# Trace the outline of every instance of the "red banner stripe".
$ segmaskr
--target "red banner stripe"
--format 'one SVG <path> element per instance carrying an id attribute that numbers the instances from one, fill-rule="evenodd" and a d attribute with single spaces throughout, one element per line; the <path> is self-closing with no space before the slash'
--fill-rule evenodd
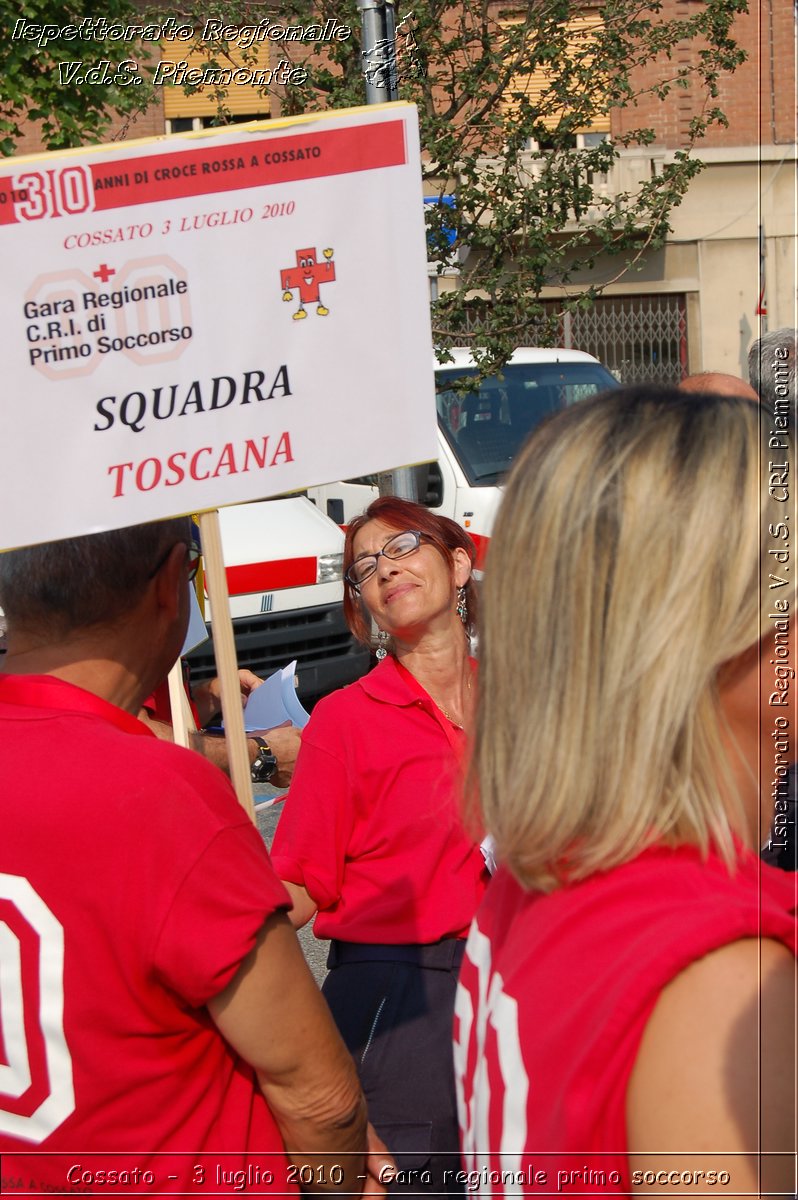
<path id="1" fill-rule="evenodd" d="M 212 139 L 204 140 L 193 149 L 173 152 L 155 151 L 132 158 L 121 158 L 111 153 L 100 161 L 89 155 L 83 161 L 90 171 L 94 195 L 94 208 L 79 214 L 84 221 L 94 213 L 168 200 L 200 196 L 402 165 L 407 161 L 403 120 L 392 120 L 324 131 L 311 128 L 304 132 L 275 137 L 252 134 L 249 138 L 220 146 Z M 57 176 L 63 169 L 54 160 L 20 164 L 13 173 L 0 173 L 0 225 L 25 220 L 16 215 L 11 189 L 21 192 L 33 185 L 51 193 L 55 185 L 50 176 Z M 56 199 L 51 216 L 62 216 Z M 42 181 L 37 186 L 33 177 Z"/>
<path id="2" fill-rule="evenodd" d="M 317 580 L 317 560 L 315 556 L 248 564 L 226 568 L 228 589 L 231 596 L 303 586 L 315 584 Z"/>
<path id="3" fill-rule="evenodd" d="M 467 530 L 476 547 L 476 568 L 480 570 L 484 569 L 485 561 L 486 556 L 491 539 L 487 536 L 475 533 L 470 530 Z"/>

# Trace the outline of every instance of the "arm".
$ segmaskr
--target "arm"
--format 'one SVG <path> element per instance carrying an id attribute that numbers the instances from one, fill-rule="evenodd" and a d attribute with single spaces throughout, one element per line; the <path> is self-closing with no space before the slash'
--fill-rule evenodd
<path id="1" fill-rule="evenodd" d="M 287 788 L 292 777 L 301 741 L 301 730 L 292 726 L 284 726 L 271 730 L 260 731 L 260 736 L 264 737 L 278 761 L 277 770 L 271 782 L 278 788 Z M 189 734 L 190 747 L 229 774 L 229 763 L 226 740 L 222 737 L 207 735 L 198 729 Z M 147 708 L 141 708 L 138 714 L 139 719 L 150 728 L 158 737 L 168 741 L 174 741 L 172 726 L 153 717 Z M 252 738 L 247 738 L 247 747 L 250 763 L 254 762 L 260 748 Z"/>
<path id="2" fill-rule="evenodd" d="M 292 907 L 288 915 L 290 922 L 294 929 L 300 929 L 314 917 L 317 911 L 317 906 L 304 886 L 284 880 L 280 880 L 292 899 Z"/>
<path id="3" fill-rule="evenodd" d="M 271 751 L 277 759 L 277 769 L 269 782 L 278 788 L 286 788 L 290 783 L 301 739 L 301 730 L 291 725 L 271 730 L 264 730 L 259 733 L 267 742 Z M 190 735 L 190 746 L 229 775 L 229 759 L 226 739 L 196 731 Z M 250 765 L 254 762 L 258 755 L 260 748 L 253 735 L 247 738 L 246 742 Z"/>
<path id="4" fill-rule="evenodd" d="M 192 730 L 189 734 L 189 743 L 191 748 L 228 774 L 229 765 L 226 741 L 223 737 L 210 736 L 199 730 Z M 174 742 L 173 726 L 155 718 L 147 708 L 141 708 L 137 717 L 161 739 Z M 251 763 L 257 756 L 260 747 L 251 739 L 247 739 L 247 748 Z M 278 775 L 281 768 L 281 764 L 278 768 Z M 279 758 L 275 749 L 274 754 Z"/>
<path id="5" fill-rule="evenodd" d="M 341 896 L 348 853 L 356 823 L 356 800 L 360 784 L 352 775 L 346 753 L 347 733 L 351 729 L 345 697 L 339 695 L 320 700 L 304 733 L 291 788 L 277 825 L 271 849 L 273 867 L 291 896 L 293 908 L 289 916 L 294 928 L 302 928 L 319 910 L 325 911 L 335 905 Z"/>
<path id="6" fill-rule="evenodd" d="M 156 736 L 163 740 L 174 742 L 173 729 L 171 725 L 157 719 L 150 713 L 149 709 L 142 707 L 138 713 L 138 719 L 144 724 L 149 727 Z"/>
<path id="7" fill-rule="evenodd" d="M 366 1174 L 366 1109 L 354 1065 L 336 1029 L 326 1005 L 308 969 L 292 928 L 283 914 L 275 914 L 266 921 L 254 947 L 227 988 L 208 1004 L 212 1018 L 225 1038 L 255 1070 L 266 1100 L 279 1128 L 292 1163 L 314 1168 L 341 1163 L 345 1178 L 338 1188 L 318 1184 L 314 1194 L 361 1192 Z"/>
<path id="8" fill-rule="evenodd" d="M 292 778 L 301 740 L 301 730 L 289 724 L 272 729 L 257 731 L 257 735 L 264 738 L 278 761 L 277 771 L 270 782 L 277 788 L 287 788 Z M 215 678 L 194 688 L 192 694 L 202 725 L 206 725 L 221 709 L 221 698 L 219 680 Z M 199 734 L 198 744 L 192 742 L 192 746 L 228 773 L 229 767 L 226 744 L 223 738 L 209 737 Z M 240 669 L 238 675 L 243 706 L 251 692 L 263 683 L 262 679 L 249 670 Z M 258 755 L 259 746 L 249 737 L 247 744 L 251 764 Z"/>
<path id="9" fill-rule="evenodd" d="M 748 939 L 729 944 L 692 964 L 664 989 L 647 1024 L 627 1091 L 627 1122 L 632 1183 L 635 1191 L 660 1190 L 661 1184 L 642 1181 L 641 1172 L 728 1171 L 729 1181 L 723 1188 L 724 1197 L 793 1193 L 796 1144 L 795 1076 L 796 1002 L 796 966 L 794 956 L 779 942 Z M 688 1184 L 666 1181 L 665 1190 L 675 1195 L 691 1191 Z"/>
<path id="10" fill-rule="evenodd" d="M 264 738 L 278 761 L 277 771 L 270 781 L 275 787 L 286 788 L 290 785 L 301 744 L 302 731 L 297 726 L 285 725 L 270 730 L 258 731 L 258 735 Z M 258 745 L 249 739 L 248 745 L 258 750 Z"/>

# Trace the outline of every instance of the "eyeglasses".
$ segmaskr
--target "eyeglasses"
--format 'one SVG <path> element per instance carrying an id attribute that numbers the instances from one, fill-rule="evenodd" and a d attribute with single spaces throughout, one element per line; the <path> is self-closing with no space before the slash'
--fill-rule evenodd
<path id="1" fill-rule="evenodd" d="M 187 551 L 188 575 L 188 582 L 194 581 L 198 571 L 201 554 L 200 546 L 193 540 L 185 544 Z M 150 572 L 147 577 L 148 580 L 154 578 L 161 569 L 171 554 L 174 546 L 170 546 L 164 553 L 155 566 Z"/>
<path id="2" fill-rule="evenodd" d="M 418 549 L 423 535 L 418 531 L 407 530 L 396 534 L 388 539 L 381 550 L 374 553 L 362 555 L 353 562 L 345 574 L 344 579 L 357 591 L 376 572 L 379 557 L 383 556 L 390 560 L 400 559 L 412 553 Z"/>

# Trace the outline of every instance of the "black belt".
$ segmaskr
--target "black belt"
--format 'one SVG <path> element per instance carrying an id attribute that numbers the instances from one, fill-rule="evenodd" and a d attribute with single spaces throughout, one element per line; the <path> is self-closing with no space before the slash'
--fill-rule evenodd
<path id="1" fill-rule="evenodd" d="M 348 964 L 371 962 L 387 962 L 406 963 L 429 969 L 448 970 L 460 968 L 465 950 L 465 939 L 448 938 L 432 944 L 364 944 L 334 940 L 330 944 L 327 965 L 329 969 Z"/>

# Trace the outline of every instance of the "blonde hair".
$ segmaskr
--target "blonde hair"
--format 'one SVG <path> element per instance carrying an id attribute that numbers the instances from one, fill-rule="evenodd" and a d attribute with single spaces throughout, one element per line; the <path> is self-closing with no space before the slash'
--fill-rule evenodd
<path id="1" fill-rule="evenodd" d="M 769 515 L 761 452 L 767 463 L 767 413 L 741 397 L 685 394 L 652 386 L 609 392 L 562 412 L 539 428 L 514 465 L 493 534 L 484 579 L 478 726 L 472 767 L 486 829 L 495 837 L 498 855 L 523 885 L 549 888 L 628 860 L 652 841 L 716 846 L 729 865 L 735 860 L 732 830 L 741 827 L 742 811 L 727 773 L 716 684 L 720 667 L 758 641 L 769 601 L 759 582 L 768 572 L 765 537 Z"/>

